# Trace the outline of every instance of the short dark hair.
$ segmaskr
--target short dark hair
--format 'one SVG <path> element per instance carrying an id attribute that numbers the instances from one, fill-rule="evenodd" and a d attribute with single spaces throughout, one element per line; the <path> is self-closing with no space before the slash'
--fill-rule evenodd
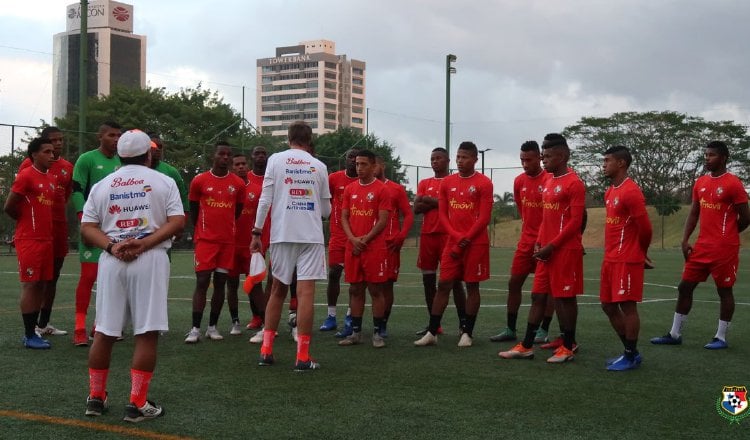
<path id="1" fill-rule="evenodd" d="M 550 133 L 545 136 L 541 148 L 544 149 L 559 147 L 563 147 L 566 151 L 570 151 L 565 137 L 558 133 Z"/>
<path id="2" fill-rule="evenodd" d="M 473 142 L 469 141 L 464 141 L 459 144 L 458 150 L 463 150 L 468 151 L 471 153 L 476 157 L 478 155 L 478 151 L 477 147 Z"/>
<path id="3" fill-rule="evenodd" d="M 377 157 L 375 153 L 369 150 L 363 149 L 365 150 L 359 150 L 357 153 L 357 157 L 366 157 L 371 162 L 375 162 Z"/>
<path id="4" fill-rule="evenodd" d="M 441 147 L 437 147 L 432 150 L 432 153 L 439 152 L 437 153 L 441 153 L 447 156 L 448 155 L 448 151 L 445 148 Z"/>
<path id="5" fill-rule="evenodd" d="M 55 133 L 61 132 L 63 131 L 59 128 L 55 126 L 50 126 L 46 127 L 41 131 L 40 136 L 42 138 L 48 138 L 50 134 Z"/>
<path id="6" fill-rule="evenodd" d="M 706 147 L 707 148 L 713 149 L 717 150 L 720 154 L 727 158 L 729 157 L 729 152 L 728 147 L 725 142 L 719 141 L 713 141 L 709 143 L 708 143 Z"/>
<path id="7" fill-rule="evenodd" d="M 110 120 L 111 121 L 106 121 L 100 125 L 98 132 L 100 133 L 106 130 L 107 129 L 113 129 L 122 130 L 123 127 L 118 123 Z"/>
<path id="8" fill-rule="evenodd" d="M 233 159 L 235 158 L 242 157 L 247 158 L 247 157 L 244 153 L 240 152 L 241 153 L 237 153 L 233 155 Z"/>
<path id="9" fill-rule="evenodd" d="M 38 137 L 33 139 L 29 142 L 28 147 L 27 154 L 30 159 L 33 153 L 39 152 L 44 144 L 51 144 L 51 141 L 46 137 Z"/>
<path id="10" fill-rule="evenodd" d="M 214 146 L 216 149 L 221 146 L 225 146 L 231 148 L 232 148 L 231 144 L 228 141 L 224 140 L 218 140 L 214 145 Z"/>
<path id="11" fill-rule="evenodd" d="M 539 153 L 540 151 L 539 145 L 536 141 L 532 140 L 528 140 L 522 144 L 520 150 L 526 152 L 535 152 Z"/>
<path id="12" fill-rule="evenodd" d="M 610 155 L 619 160 L 624 160 L 626 164 L 626 168 L 629 167 L 632 162 L 632 156 L 629 149 L 624 146 L 614 146 L 607 149 L 604 153 L 605 156 Z"/>
<path id="13" fill-rule="evenodd" d="M 309 124 L 303 121 L 294 121 L 288 128 L 288 140 L 290 144 L 293 144 L 305 146 L 311 146 L 312 142 L 312 129 Z"/>

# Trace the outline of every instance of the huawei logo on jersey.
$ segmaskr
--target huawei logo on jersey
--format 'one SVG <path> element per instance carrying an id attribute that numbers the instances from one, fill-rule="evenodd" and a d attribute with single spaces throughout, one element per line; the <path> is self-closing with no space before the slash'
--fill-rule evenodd
<path id="1" fill-rule="evenodd" d="M 108 212 L 111 214 L 117 214 L 121 213 L 121 207 L 118 205 L 113 205 L 109 207 Z"/>

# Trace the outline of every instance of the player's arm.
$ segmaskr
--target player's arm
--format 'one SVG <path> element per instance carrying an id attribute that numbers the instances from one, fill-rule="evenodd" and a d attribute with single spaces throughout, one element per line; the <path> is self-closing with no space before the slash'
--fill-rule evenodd
<path id="1" fill-rule="evenodd" d="M 486 185 L 482 185 L 477 207 L 478 215 L 477 219 L 466 234 L 461 238 L 461 246 L 464 247 L 474 240 L 480 233 L 485 233 L 491 219 L 492 208 L 493 204 L 493 184 L 489 180 Z"/>
<path id="2" fill-rule="evenodd" d="M 200 204 L 198 201 L 192 201 L 192 199 L 189 203 L 189 213 L 191 222 L 194 227 L 197 227 L 199 214 Z"/>
<path id="3" fill-rule="evenodd" d="M 190 203 L 188 198 L 188 194 L 187 187 L 184 180 L 178 170 L 174 175 L 174 179 L 178 189 L 185 214 L 186 218 L 190 209 Z"/>
<path id="4" fill-rule="evenodd" d="M 153 248 L 166 240 L 170 240 L 173 236 L 181 234 L 184 228 L 185 222 L 185 218 L 183 214 L 167 216 L 167 221 L 151 234 L 143 238 L 134 240 L 130 243 L 131 247 L 129 249 L 136 257 L 146 251 Z"/>
<path id="5" fill-rule="evenodd" d="M 449 236 L 450 236 L 456 240 L 460 240 L 461 238 L 460 234 L 454 229 L 450 221 L 449 212 L 448 214 L 449 207 L 448 198 L 446 193 L 448 188 L 441 186 L 439 194 L 439 200 L 438 209 L 439 219 L 441 224 Z"/>
<path id="6" fill-rule="evenodd" d="M 400 232 L 397 237 L 399 249 L 405 240 L 414 222 L 414 214 L 409 203 L 406 192 L 402 187 L 398 201 L 398 208 L 403 216 L 403 220 Z"/>
<path id="7" fill-rule="evenodd" d="M 4 207 L 4 212 L 10 217 L 14 220 L 18 220 L 20 212 L 19 207 L 23 200 L 24 196 L 21 194 L 15 192 L 11 192 L 5 202 Z"/>
<path id="8" fill-rule="evenodd" d="M 521 183 L 519 179 L 515 179 L 514 182 L 513 192 L 514 202 L 520 219 L 523 220 L 522 205 L 521 187 Z"/>
<path id="9" fill-rule="evenodd" d="M 72 193 L 71 197 L 74 208 L 80 220 L 85 202 L 85 192 L 89 185 L 89 173 L 91 165 L 90 161 L 87 156 L 81 156 L 76 162 L 73 169 L 72 184 Z"/>
<path id="10" fill-rule="evenodd" d="M 737 213 L 738 217 L 737 222 L 738 232 L 744 231 L 750 224 L 750 210 L 748 207 L 748 203 L 741 203 L 734 205 L 734 208 Z"/>
<path id="11" fill-rule="evenodd" d="M 692 251 L 692 247 L 689 243 L 690 237 L 694 231 L 698 223 L 700 212 L 700 206 L 697 200 L 693 199 L 690 210 L 685 223 L 681 247 L 685 261 Z"/>
<path id="12" fill-rule="evenodd" d="M 320 193 L 319 199 L 321 204 L 320 207 L 321 217 L 326 218 L 330 217 L 332 208 L 331 203 L 332 193 L 328 176 L 326 172 L 321 173 L 322 182 L 320 182 Z M 329 191 L 325 192 L 326 187 Z"/>
<path id="13" fill-rule="evenodd" d="M 371 230 L 367 234 L 360 239 L 366 244 L 374 238 L 384 230 L 387 224 L 390 215 L 390 211 L 386 209 L 378 209 L 378 219 Z"/>

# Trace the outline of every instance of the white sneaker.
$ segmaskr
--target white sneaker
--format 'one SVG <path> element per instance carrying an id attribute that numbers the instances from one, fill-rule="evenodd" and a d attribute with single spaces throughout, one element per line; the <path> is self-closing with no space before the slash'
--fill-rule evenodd
<path id="1" fill-rule="evenodd" d="M 239 322 L 234 322 L 231 327 L 230 334 L 231 335 L 241 335 L 242 333 L 242 328 Z"/>
<path id="2" fill-rule="evenodd" d="M 188 333 L 186 336 L 185 343 L 187 343 L 191 344 L 199 342 L 200 336 L 200 329 L 195 327 L 193 327 Z"/>
<path id="3" fill-rule="evenodd" d="M 212 340 L 223 340 L 223 336 L 219 333 L 215 326 L 209 326 L 206 331 L 205 336 Z"/>
<path id="4" fill-rule="evenodd" d="M 46 335 L 57 336 L 63 336 L 68 334 L 68 332 L 63 330 L 58 329 L 53 326 L 49 324 L 43 328 L 36 327 L 35 332 L 41 337 Z"/>
<path id="5" fill-rule="evenodd" d="M 382 348 L 386 346 L 385 340 L 380 334 L 376 333 L 372 335 L 372 344 L 374 348 Z"/>
<path id="6" fill-rule="evenodd" d="M 263 335 L 264 329 L 262 328 L 249 339 L 249 343 L 256 344 L 262 344 L 263 340 Z"/>
<path id="7" fill-rule="evenodd" d="M 436 345 L 437 343 L 437 336 L 427 331 L 419 340 L 415 341 L 414 340 L 414 345 L 417 346 L 427 346 Z"/>
<path id="8" fill-rule="evenodd" d="M 459 347 L 471 347 L 473 343 L 473 341 L 471 337 L 468 333 L 462 333 L 459 341 L 457 345 Z"/>
<path id="9" fill-rule="evenodd" d="M 298 342 L 298 334 L 297 327 L 293 327 L 291 331 L 292 339 L 295 341 L 293 342 Z"/>

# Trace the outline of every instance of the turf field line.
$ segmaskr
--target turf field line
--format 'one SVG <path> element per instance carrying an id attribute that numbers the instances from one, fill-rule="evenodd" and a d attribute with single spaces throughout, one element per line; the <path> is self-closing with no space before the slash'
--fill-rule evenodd
<path id="1" fill-rule="evenodd" d="M 0 416 L 20 420 L 25 420 L 72 427 L 77 428 L 83 428 L 92 430 L 118 434 L 129 437 L 135 437 L 158 440 L 188 440 L 192 438 L 187 437 L 142 430 L 141 429 L 119 426 L 110 425 L 80 420 L 49 416 L 10 410 L 0 410 Z"/>

